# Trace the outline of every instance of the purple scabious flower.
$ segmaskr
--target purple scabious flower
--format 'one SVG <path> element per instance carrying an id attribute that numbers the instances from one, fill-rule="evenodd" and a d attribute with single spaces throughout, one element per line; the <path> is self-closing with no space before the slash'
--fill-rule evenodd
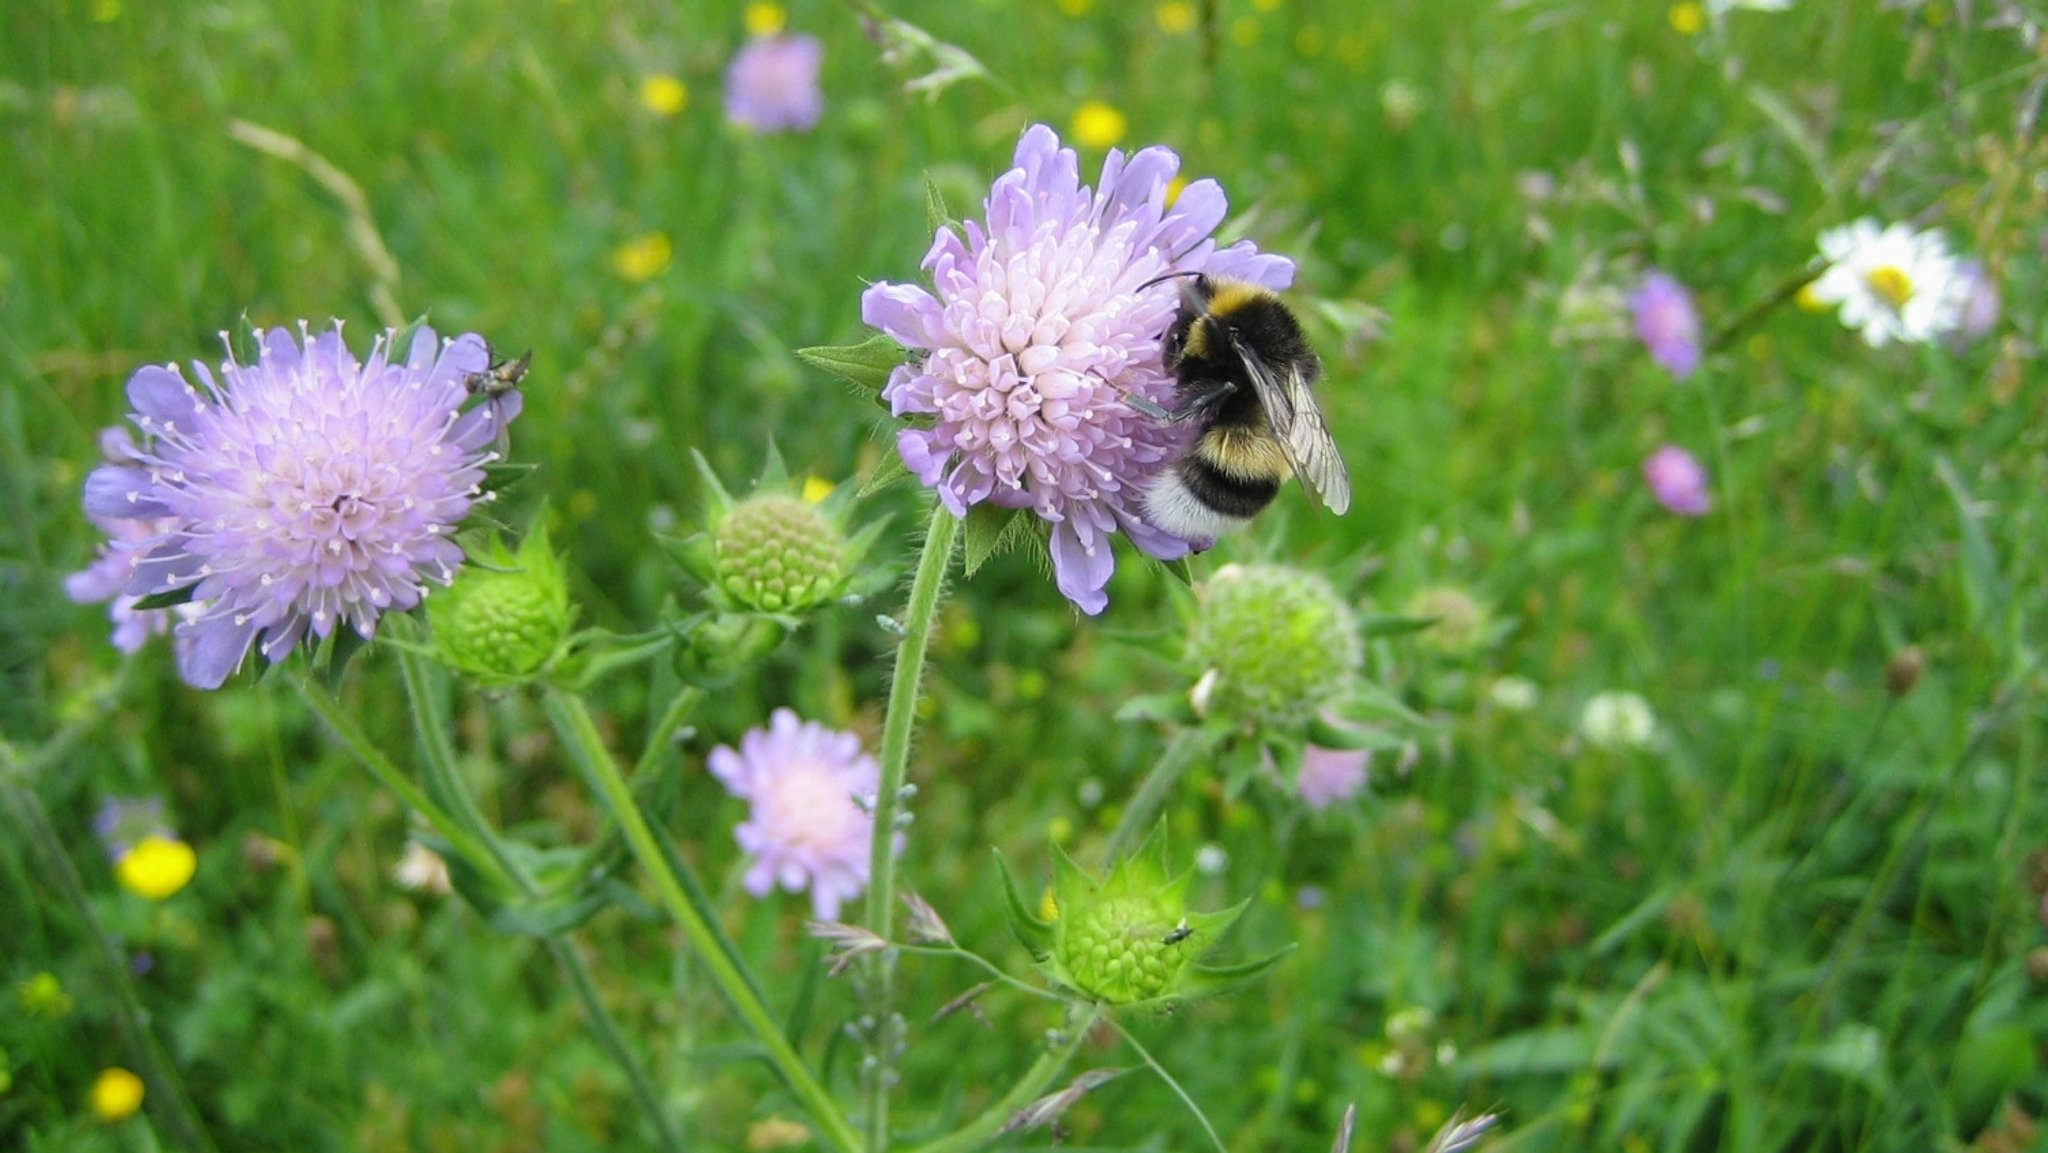
<path id="1" fill-rule="evenodd" d="M 1686 379 L 1697 370 L 1701 362 L 1701 323 L 1690 292 L 1677 280 L 1660 271 L 1653 270 L 1646 274 L 1641 284 L 1630 296 L 1628 302 L 1633 313 L 1635 330 L 1654 360 L 1680 380 Z"/>
<path id="2" fill-rule="evenodd" d="M 1645 479 L 1654 498 L 1667 510 L 1682 516 L 1695 517 L 1705 515 L 1712 507 L 1707 475 L 1704 469 L 1689 452 L 1675 445 L 1666 444 L 1660 447 L 1645 460 L 1642 467 Z"/>
<path id="3" fill-rule="evenodd" d="M 734 55 L 726 72 L 724 94 L 726 117 L 731 122 L 762 133 L 811 130 L 817 123 L 823 112 L 823 98 L 818 81 L 824 47 L 815 37 L 771 35 L 753 39 Z"/>
<path id="4" fill-rule="evenodd" d="M 1226 214 L 1227 198 L 1214 180 L 1195 180 L 1168 207 L 1168 192 L 1180 159 L 1164 147 L 1107 152 L 1097 189 L 1079 183 L 1077 156 L 1045 125 L 1025 130 L 1010 169 L 996 180 L 985 202 L 985 221 L 968 221 L 962 234 L 942 227 L 923 261 L 933 288 L 882 281 L 863 293 L 863 320 L 921 355 L 893 372 L 882 394 L 896 415 L 934 418 L 897 432 L 903 462 L 958 517 L 985 500 L 1005 508 L 1030 509 L 1052 525 L 1050 550 L 1057 586 L 1082 612 L 1100 613 L 1113 567 L 1111 536 L 1120 529 L 1143 551 L 1162 560 L 1182 557 L 1196 544 L 1149 525 L 1142 519 L 1143 484 L 1183 447 L 1193 428 L 1148 418 L 1126 402 L 1129 394 L 1163 405 L 1174 388 L 1162 362 L 1160 340 L 1179 307 L 1177 283 L 1147 284 L 1168 272 L 1206 272 L 1284 289 L 1293 278 L 1293 263 L 1243 242 L 1219 251 L 1210 235 Z"/>
<path id="5" fill-rule="evenodd" d="M 94 526 L 109 536 L 95 560 L 84 569 L 67 575 L 64 585 L 67 595 L 77 603 L 110 602 L 109 614 L 115 626 L 110 641 L 125 654 L 138 651 L 151 636 L 169 632 L 174 615 L 171 609 L 138 610 L 134 607 L 141 597 L 122 593 L 143 553 L 136 547 L 151 542 L 172 526 L 172 518 L 145 519 L 91 516 Z M 100 440 L 103 460 L 117 466 L 137 463 L 137 450 L 125 427 L 115 426 L 103 430 Z"/>
<path id="6" fill-rule="evenodd" d="M 309 634 L 324 638 L 342 621 L 367 640 L 382 612 L 410 610 L 425 593 L 425 581 L 449 582 L 464 559 L 452 533 L 475 504 L 487 499 L 480 486 L 501 430 L 519 412 L 521 397 L 513 391 L 470 406 L 470 377 L 489 368 L 489 348 L 473 333 L 443 343 L 430 328 L 419 329 L 404 363 L 389 362 L 391 333 L 376 341 L 366 362 L 355 361 L 338 327 L 313 336 L 302 323 L 298 339 L 282 328 L 261 332 L 257 363 L 223 362 L 220 378 L 195 361 L 196 388 L 173 366 L 144 366 L 126 388 L 142 442 L 88 476 L 84 510 L 98 523 L 127 522 L 109 530 L 130 567 L 116 595 L 136 597 L 190 590 L 191 601 L 174 630 L 180 674 L 196 688 L 219 688 L 253 648 L 275 663 Z"/>
<path id="7" fill-rule="evenodd" d="M 1305 748 L 1297 778 L 1297 789 L 1304 803 L 1313 811 L 1320 811 L 1358 794 L 1366 786 L 1371 755 L 1370 751 L 1329 749 L 1311 744 Z"/>
<path id="8" fill-rule="evenodd" d="M 878 761 L 863 752 L 857 736 L 801 720 L 790 709 L 775 709 L 768 728 L 748 731 L 737 749 L 721 745 L 708 756 L 709 769 L 731 793 L 750 802 L 750 816 L 734 830 L 738 845 L 755 859 L 743 882 L 750 893 L 763 898 L 778 884 L 789 893 L 809 889 L 816 918 L 836 921 L 842 903 L 860 894 L 869 880 L 874 824 L 871 801 L 881 779 Z"/>

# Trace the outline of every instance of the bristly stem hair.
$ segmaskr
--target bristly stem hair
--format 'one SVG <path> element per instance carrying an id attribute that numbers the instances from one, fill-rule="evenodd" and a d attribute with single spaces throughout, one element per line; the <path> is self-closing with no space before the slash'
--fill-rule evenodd
<path id="1" fill-rule="evenodd" d="M 904 784 L 925 656 L 955 544 L 959 521 L 936 500 L 912 585 L 886 708 L 881 746 L 881 776 L 874 807 L 874 829 L 864 926 L 886 941 L 892 940 L 895 908 L 895 828 Z M 889 1055 L 882 1053 L 883 1065 L 875 1068 L 867 1086 L 866 1137 L 869 1153 L 881 1153 L 888 1148 Z M 887 1036 L 886 1024 L 893 1012 L 892 958 L 887 950 L 875 958 L 869 969 L 870 1013 L 878 1023 L 878 1036 Z"/>

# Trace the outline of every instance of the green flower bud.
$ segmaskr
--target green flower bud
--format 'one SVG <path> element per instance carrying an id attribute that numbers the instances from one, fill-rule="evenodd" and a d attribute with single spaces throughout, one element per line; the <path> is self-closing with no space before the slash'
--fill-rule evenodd
<path id="1" fill-rule="evenodd" d="M 1252 726 L 1294 726 L 1309 720 L 1321 706 L 1344 693 L 1356 681 L 1363 664 L 1363 649 L 1354 612 L 1322 577 L 1283 565 L 1226 565 L 1206 584 L 1188 641 L 1188 654 L 1201 679 L 1197 708 L 1205 715 L 1216 715 Z"/>
<path id="2" fill-rule="evenodd" d="M 1416 633 L 1416 642 L 1421 648 L 1454 657 L 1474 655 L 1494 640 L 1494 622 L 1489 608 L 1464 588 L 1451 585 L 1425 587 L 1412 595 L 1403 609 L 1404 615 L 1416 618 L 1433 618 L 1434 624 Z"/>
<path id="3" fill-rule="evenodd" d="M 1208 995 L 1247 979 L 1275 962 L 1281 954 L 1226 969 L 1210 969 L 1196 963 L 1247 907 L 1248 901 L 1218 912 L 1192 913 L 1185 906 L 1191 870 L 1169 879 L 1165 871 L 1165 840 L 1163 823 L 1133 855 L 1119 862 L 1098 882 L 1055 846 L 1055 883 L 1034 914 L 1004 867 L 1003 876 L 1012 928 L 1055 980 L 1091 1000 L 1116 1006 Z"/>
<path id="4" fill-rule="evenodd" d="M 813 503 L 778 492 L 759 492 L 735 504 L 712 530 L 714 584 L 738 607 L 767 612 L 801 612 L 832 596 L 846 576 L 848 543 L 842 531 Z"/>
<path id="5" fill-rule="evenodd" d="M 543 672 L 563 649 L 575 620 L 561 563 L 549 546 L 544 525 L 537 525 L 514 555 L 494 538 L 483 561 L 466 565 L 449 590 L 429 599 L 427 612 L 436 657 L 452 669 L 486 687 L 499 688 L 526 682 Z"/>

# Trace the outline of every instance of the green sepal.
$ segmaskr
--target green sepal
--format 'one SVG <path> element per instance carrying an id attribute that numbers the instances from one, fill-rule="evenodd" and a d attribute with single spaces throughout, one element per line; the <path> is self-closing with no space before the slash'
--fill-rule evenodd
<path id="1" fill-rule="evenodd" d="M 857 499 L 863 499 L 912 475 L 898 453 L 891 452 L 884 455 L 858 490 Z"/>
<path id="2" fill-rule="evenodd" d="M 961 232 L 961 224 L 948 209 L 943 193 L 928 171 L 923 177 L 925 205 L 928 231 L 935 235 L 942 230 L 951 231 L 957 234 Z"/>
<path id="3" fill-rule="evenodd" d="M 584 693 L 601 680 L 618 671 L 660 656 L 676 643 L 677 637 L 673 630 L 662 628 L 635 634 L 620 634 L 597 628 L 580 630 L 569 638 L 564 647 L 570 655 L 562 661 L 553 678 L 559 684 L 573 692 Z"/>
<path id="4" fill-rule="evenodd" d="M 313 652 L 313 669 L 321 678 L 329 693 L 339 693 L 342 678 L 349 663 L 371 643 L 352 627 L 340 626 L 335 628 L 322 640 Z M 267 662 L 257 662 L 259 672 L 269 667 Z"/>
<path id="5" fill-rule="evenodd" d="M 1172 561 L 1161 562 L 1161 567 L 1181 585 L 1185 588 L 1192 589 L 1196 583 L 1190 558 L 1183 557 Z"/>
<path id="6" fill-rule="evenodd" d="M 1053 941 L 1052 925 L 1031 913 L 1029 902 L 1025 900 L 1000 850 L 994 850 L 1006 903 L 1007 920 L 1013 933 L 1036 961 L 1041 961 L 1051 952 Z"/>
<path id="7" fill-rule="evenodd" d="M 733 499 L 718 477 L 715 471 L 700 451 L 693 447 L 689 452 L 704 487 L 709 518 L 714 520 L 729 511 L 733 503 Z M 770 452 L 774 448 L 771 441 Z"/>
<path id="8" fill-rule="evenodd" d="M 1392 750 L 1402 748 L 1406 743 L 1402 738 L 1379 728 L 1331 722 L 1328 718 L 1318 715 L 1309 721 L 1308 742 L 1322 748 L 1337 750 Z"/>
<path id="9" fill-rule="evenodd" d="M 1299 947 L 1291 943 L 1264 957 L 1234 965 L 1210 967 L 1197 964 L 1189 969 L 1173 999 L 1178 1000 L 1200 999 L 1227 993 L 1250 983 Z"/>
<path id="10" fill-rule="evenodd" d="M 1442 618 L 1438 616 L 1419 617 L 1394 614 L 1375 614 L 1364 617 L 1360 623 L 1360 634 L 1367 639 L 1395 637 L 1422 631 L 1437 624 Z"/>
<path id="11" fill-rule="evenodd" d="M 1026 510 L 1005 508 L 985 502 L 971 508 L 962 523 L 963 535 L 963 575 L 970 578 L 989 558 L 1017 547 L 1027 535 L 1034 518 Z"/>
<path id="12" fill-rule="evenodd" d="M 1415 712 L 1395 694 L 1371 682 L 1361 682 L 1354 685 L 1343 695 L 1327 706 L 1329 712 L 1341 721 L 1347 721 L 1357 724 L 1368 724 L 1391 719 L 1413 726 L 1430 727 L 1428 719 Z"/>
<path id="13" fill-rule="evenodd" d="M 195 581 L 182 587 L 165 590 L 149 594 L 138 599 L 132 607 L 134 611 L 145 611 L 166 609 L 189 603 L 193 598 L 199 582 Z"/>
<path id="14" fill-rule="evenodd" d="M 1186 692 L 1167 692 L 1141 695 L 1126 700 L 1113 715 L 1118 722 L 1141 722 L 1150 721 L 1189 726 L 1201 723 Z"/>
<path id="15" fill-rule="evenodd" d="M 894 340 L 884 335 L 878 334 L 856 345 L 816 346 L 798 349 L 796 354 L 804 361 L 870 392 L 878 393 L 887 382 L 894 369 L 905 362 L 908 352 Z"/>

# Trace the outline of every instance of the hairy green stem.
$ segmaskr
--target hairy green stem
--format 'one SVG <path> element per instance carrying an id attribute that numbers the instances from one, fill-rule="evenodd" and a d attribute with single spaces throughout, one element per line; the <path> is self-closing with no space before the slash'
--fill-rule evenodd
<path id="1" fill-rule="evenodd" d="M 416 652 L 400 649 L 399 660 L 430 787 L 451 812 L 485 846 L 498 869 L 529 899 L 540 896 L 540 886 L 517 860 L 485 816 L 461 774 L 453 743 L 448 739 L 449 721 L 444 685 L 437 683 L 426 659 Z M 569 983 L 601 1047 L 626 1076 L 633 1093 L 663 1149 L 678 1150 L 684 1148 L 648 1072 L 628 1044 L 600 998 L 590 968 L 564 932 L 544 937 L 546 948 Z"/>
<path id="2" fill-rule="evenodd" d="M 46 879 L 81 921 L 96 947 L 92 951 L 107 986 L 115 992 L 115 1013 L 128 1040 L 129 1053 L 146 1088 L 145 1101 L 173 1144 L 196 1153 L 214 1153 L 215 1145 L 200 1120 L 167 1053 L 148 1025 L 148 1014 L 135 990 L 133 976 L 113 938 L 100 926 L 83 883 L 39 799 L 28 785 L 10 748 L 0 742 L 0 764 L 6 771 L 0 778 L 0 799 L 44 859 Z"/>
<path id="3" fill-rule="evenodd" d="M 1102 1015 L 1101 1007 L 1089 1003 L 1071 1019 L 1058 1041 L 1048 1046 L 1008 1092 L 960 1129 L 915 1148 L 911 1153 L 967 1153 L 984 1145 L 997 1136 L 1019 1111 L 1046 1094 L 1052 1083 L 1080 1048 Z"/>
<path id="4" fill-rule="evenodd" d="M 860 1138 L 843 1116 L 831 1096 L 801 1060 L 714 931 L 691 901 L 643 815 L 580 696 L 550 685 L 545 694 L 546 711 L 573 759 L 611 811 L 637 861 L 650 877 L 665 908 L 689 940 L 703 966 L 790 1091 L 805 1110 L 823 1142 L 841 1153 L 860 1153 Z"/>
<path id="5" fill-rule="evenodd" d="M 1211 739 L 1205 729 L 1185 727 L 1176 734 L 1143 780 L 1137 792 L 1126 806 L 1110 838 L 1105 853 L 1105 861 L 1112 863 L 1142 836 L 1172 790 L 1195 759 L 1210 747 Z"/>
<path id="6" fill-rule="evenodd" d="M 907 767 L 925 657 L 960 523 L 941 503 L 935 503 L 909 597 L 885 714 L 881 748 L 881 777 L 875 801 L 870 876 L 865 908 L 865 926 L 886 941 L 892 940 L 895 908 L 895 831 Z M 879 1062 L 870 1069 L 866 1095 L 866 1147 L 870 1153 L 881 1153 L 888 1148 L 889 1061 L 887 1053 L 878 1053 Z M 869 968 L 869 1012 L 880 1035 L 886 1036 L 893 1013 L 893 959 L 885 950 Z"/>

